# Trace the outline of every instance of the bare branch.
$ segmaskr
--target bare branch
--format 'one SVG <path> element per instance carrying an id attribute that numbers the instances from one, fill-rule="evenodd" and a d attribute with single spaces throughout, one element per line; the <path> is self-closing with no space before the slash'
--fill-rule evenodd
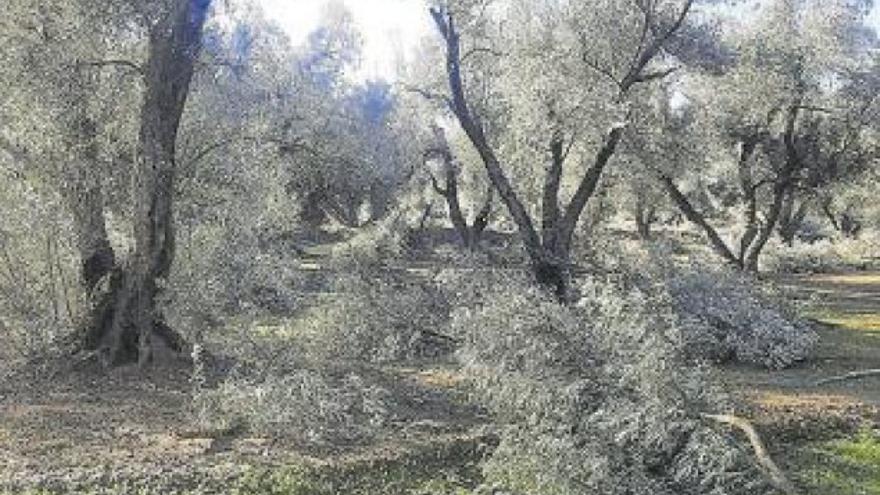
<path id="1" fill-rule="evenodd" d="M 659 52 L 663 46 L 682 26 L 695 0 L 686 0 L 680 12 L 672 26 L 667 30 L 656 37 L 653 42 L 636 57 L 627 74 L 621 82 L 621 93 L 625 93 L 636 83 L 641 82 L 639 79 L 643 77 L 642 72 L 651 61 Z M 650 22 L 649 28 L 653 32 L 657 32 L 658 28 L 653 23 L 650 19 L 653 15 L 646 12 L 646 22 Z"/>
<path id="2" fill-rule="evenodd" d="M 462 62 L 466 61 L 469 57 L 482 53 L 486 53 L 493 56 L 498 57 L 505 56 L 502 52 L 489 47 L 477 47 L 471 49 L 461 56 L 461 60 Z"/>
<path id="3" fill-rule="evenodd" d="M 127 68 L 139 74 L 144 75 L 145 72 L 143 67 L 131 61 L 122 59 L 108 59 L 110 60 L 86 61 L 80 62 L 76 65 L 79 67 L 94 67 L 98 68 L 111 67 Z"/>
<path id="4" fill-rule="evenodd" d="M 432 92 L 423 88 L 418 87 L 414 86 L 405 86 L 405 90 L 409 92 L 417 94 L 421 96 L 430 101 L 436 101 L 441 103 L 451 109 L 453 108 L 453 102 L 448 96 Z"/>
<path id="5" fill-rule="evenodd" d="M 639 75 L 634 78 L 633 83 L 642 83 L 664 78 L 679 70 L 679 67 L 671 67 L 666 69 L 654 72 Z"/>
<path id="6" fill-rule="evenodd" d="M 621 82 L 613 72 L 611 68 L 602 65 L 596 61 L 591 59 L 586 49 L 585 48 L 582 57 L 583 62 L 590 68 L 609 79 L 615 86 L 620 87 Z M 585 35 L 581 35 L 581 42 L 582 46 L 586 47 L 586 42 Z"/>

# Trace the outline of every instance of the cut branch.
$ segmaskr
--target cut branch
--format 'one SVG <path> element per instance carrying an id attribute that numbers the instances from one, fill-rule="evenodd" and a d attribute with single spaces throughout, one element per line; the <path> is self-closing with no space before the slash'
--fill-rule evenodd
<path id="1" fill-rule="evenodd" d="M 700 414 L 703 418 L 738 429 L 746 435 L 750 443 L 756 458 L 760 466 L 767 476 L 774 488 L 787 495 L 796 495 L 798 492 L 794 485 L 785 475 L 768 454 L 767 450 L 755 428 L 746 419 L 731 415 Z"/>
<path id="2" fill-rule="evenodd" d="M 831 377 L 816 381 L 813 386 L 818 386 L 850 380 L 859 379 L 877 376 L 880 376 L 880 369 L 870 369 L 864 370 L 854 371 L 841 375 Z"/>

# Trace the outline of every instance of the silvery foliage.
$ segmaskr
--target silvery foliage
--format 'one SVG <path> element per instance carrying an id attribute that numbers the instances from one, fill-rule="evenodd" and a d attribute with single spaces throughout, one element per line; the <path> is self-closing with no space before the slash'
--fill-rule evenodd
<path id="1" fill-rule="evenodd" d="M 323 370 L 300 369 L 286 374 L 270 374 L 258 378 L 233 374 L 215 388 L 199 388 L 193 399 L 193 410 L 197 413 L 194 419 L 197 426 L 204 429 L 226 431 L 243 427 L 252 433 L 275 436 L 292 436 L 308 442 L 322 442 L 359 439 L 371 435 L 386 422 L 390 415 L 389 392 L 382 387 L 365 382 L 364 378 L 355 373 L 349 373 L 337 378 Z"/>
<path id="2" fill-rule="evenodd" d="M 674 270 L 668 275 L 667 286 L 673 300 L 686 343 L 687 352 L 692 356 L 719 361 L 734 360 L 774 369 L 784 368 L 807 358 L 817 343 L 818 336 L 812 327 L 785 309 L 781 301 L 775 300 L 749 276 L 724 269 L 712 269 L 703 266 L 696 268 Z"/>
<path id="3" fill-rule="evenodd" d="M 453 321 L 454 332 L 465 339 L 458 356 L 472 382 L 474 394 L 496 415 L 502 441 L 483 466 L 487 484 L 511 493 L 536 495 L 565 494 L 752 494 L 769 493 L 750 456 L 733 437 L 702 421 L 699 413 L 728 408 L 724 394 L 714 388 L 705 370 L 687 365 L 682 355 L 684 342 L 667 294 L 655 285 L 639 288 L 625 280 L 589 278 L 580 285 L 582 299 L 574 306 L 561 306 L 537 290 L 515 283 L 495 284 L 482 303 L 455 311 Z"/>
<path id="4" fill-rule="evenodd" d="M 66 217 L 63 200 L 40 185 L 0 174 L 0 202 L 8 206 L 0 219 L 0 347 L 0 358 L 6 366 L 22 360 L 31 361 L 65 350 L 63 344 L 75 330 L 88 304 L 80 283 L 79 264 L 72 226 Z M 0 153 L 0 166 L 4 165 L 3 157 Z"/>
<path id="5" fill-rule="evenodd" d="M 349 267 L 349 273 L 338 273 L 332 282 L 332 293 L 317 304 L 308 308 L 298 317 L 293 330 L 298 345 L 309 359 L 349 360 L 381 363 L 428 356 L 446 351 L 450 342 L 437 338 L 437 333 L 444 328 L 449 312 L 445 298 L 427 280 L 419 280 L 417 275 L 405 273 L 396 268 L 373 265 Z"/>

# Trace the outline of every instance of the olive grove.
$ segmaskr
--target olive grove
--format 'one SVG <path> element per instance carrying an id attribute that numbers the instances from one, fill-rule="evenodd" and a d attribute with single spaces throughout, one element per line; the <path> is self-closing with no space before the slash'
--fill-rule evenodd
<path id="1" fill-rule="evenodd" d="M 826 359 L 839 334 L 817 322 L 828 308 L 792 290 L 812 272 L 826 272 L 825 285 L 880 268 L 880 100 L 880 47 L 870 0 L 406 0 L 421 16 L 425 30 L 416 46 L 396 45 L 394 75 L 365 77 L 360 70 L 374 40 L 354 0 L 324 0 L 308 32 L 292 33 L 269 0 L 6 0 L 0 27 L 0 398 L 19 408 L 0 408 L 0 446 L 19 456 L 0 466 L 0 489 L 16 493 L 130 493 L 245 493 L 750 494 L 799 493 L 815 479 L 789 475 L 798 465 L 784 442 L 790 431 L 813 423 L 795 420 L 764 437 L 766 397 L 823 391 L 800 384 L 832 362 L 843 367 L 869 344 L 844 344 Z M 49 458 L 14 435 L 66 435 L 73 431 L 90 439 L 62 442 L 68 457 Z M 60 465 L 64 459 L 94 456 L 105 475 Z M 380 482 L 358 470 L 359 455 L 383 466 Z M 861 289 L 857 317 L 874 314 L 872 289 Z M 56 410 L 60 419 L 13 426 Z M 762 382 L 783 384 L 763 395 Z M 859 380 L 877 370 L 853 370 Z"/>

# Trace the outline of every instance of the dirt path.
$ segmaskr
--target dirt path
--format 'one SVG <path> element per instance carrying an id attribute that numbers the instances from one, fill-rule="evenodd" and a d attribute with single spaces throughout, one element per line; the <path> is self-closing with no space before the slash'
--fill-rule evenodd
<path id="1" fill-rule="evenodd" d="M 779 441 L 820 440 L 869 425 L 880 425 L 880 376 L 869 377 L 823 384 L 817 382 L 854 371 L 880 368 L 880 273 L 861 273 L 844 275 L 791 276 L 778 280 L 779 284 L 799 300 L 804 315 L 819 322 L 820 343 L 814 359 L 790 369 L 779 371 L 766 371 L 743 366 L 730 366 L 723 369 L 722 376 L 752 409 L 747 413 L 766 430 L 781 437 Z"/>
<path id="2" fill-rule="evenodd" d="M 880 376 L 819 386 L 814 385 L 817 381 L 856 370 L 880 368 L 880 273 L 865 273 L 861 274 L 841 275 L 790 276 L 779 280 L 779 284 L 800 304 L 802 315 L 818 322 L 821 340 L 814 359 L 809 362 L 791 369 L 771 372 L 732 367 L 729 374 L 733 381 L 752 386 L 759 390 L 836 393 L 867 404 L 880 405 Z"/>

